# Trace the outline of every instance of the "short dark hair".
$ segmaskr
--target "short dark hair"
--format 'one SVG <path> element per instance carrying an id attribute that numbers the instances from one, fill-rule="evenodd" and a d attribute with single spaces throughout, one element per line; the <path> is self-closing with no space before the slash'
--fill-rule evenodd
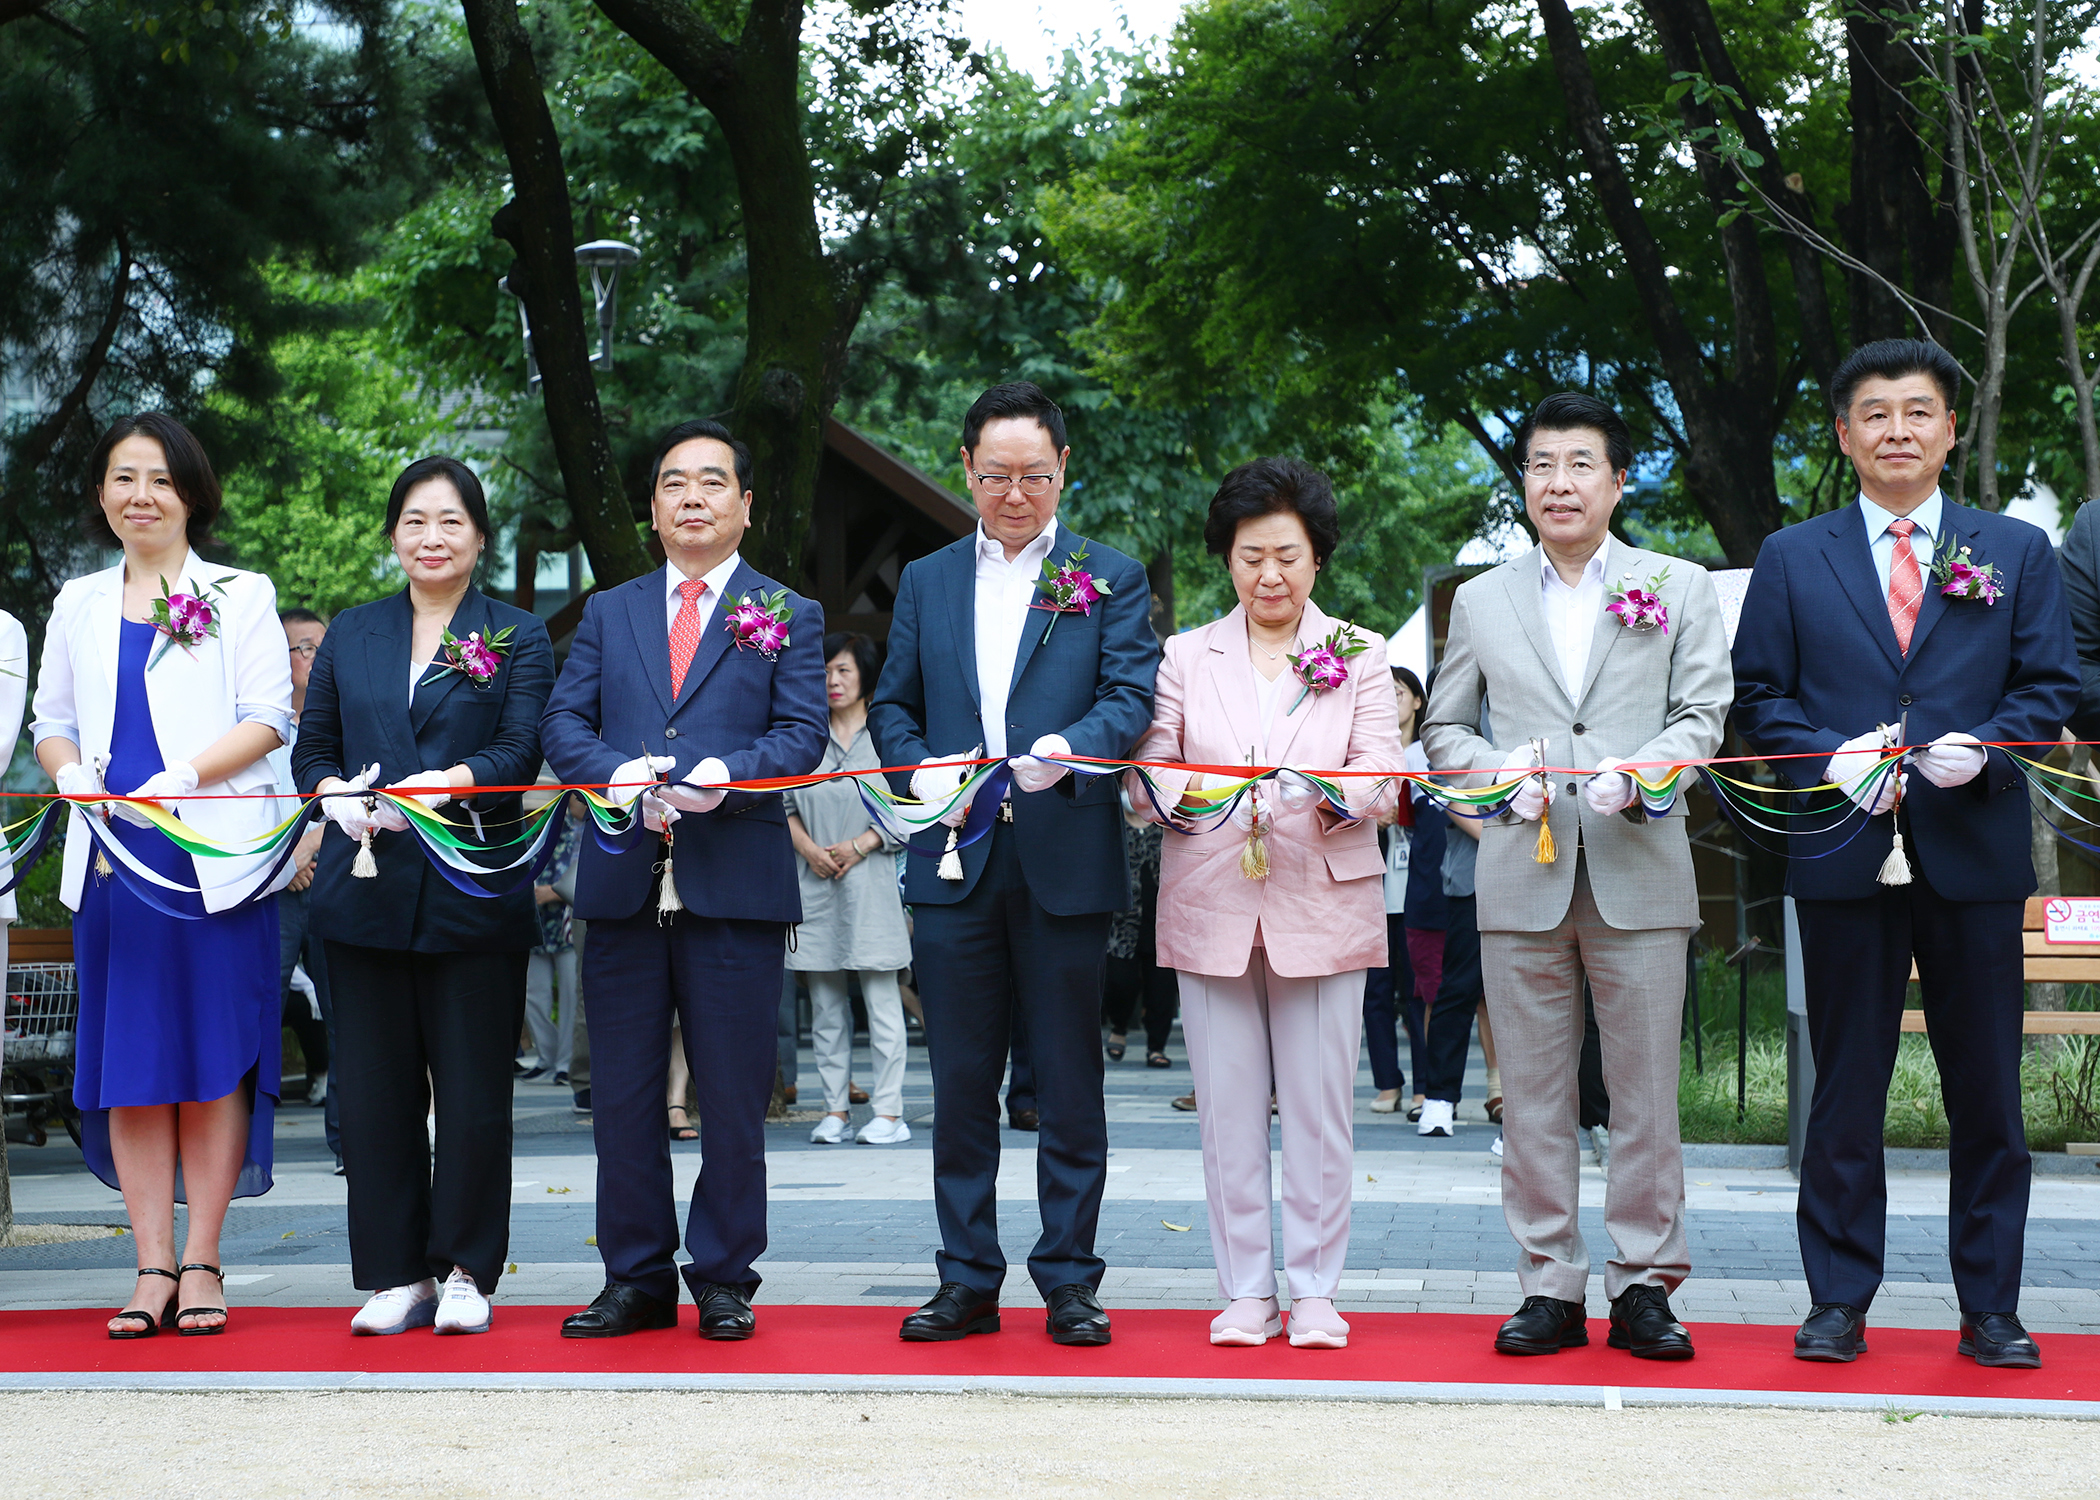
<path id="1" fill-rule="evenodd" d="M 176 492 L 186 508 L 185 536 L 194 547 L 211 541 L 211 529 L 224 505 L 221 486 L 200 443 L 182 423 L 166 412 L 148 411 L 120 417 L 105 432 L 91 455 L 90 465 L 95 491 L 86 520 L 88 533 L 94 541 L 120 542 L 102 510 L 100 496 L 114 447 L 130 436 L 143 436 L 155 440 L 161 448 Z"/>
<path id="2" fill-rule="evenodd" d="M 883 653 L 875 641 L 864 633 L 851 631 L 835 631 L 827 634 L 822 641 L 822 660 L 827 665 L 842 652 L 850 652 L 860 676 L 863 702 L 873 696 L 881 670 Z"/>
<path id="3" fill-rule="evenodd" d="M 1241 523 L 1269 514 L 1289 512 L 1300 517 L 1312 546 L 1316 565 L 1323 568 L 1340 542 L 1339 517 L 1331 483 L 1325 473 L 1299 459 L 1269 456 L 1243 464 L 1228 473 L 1211 501 L 1204 528 L 1205 547 L 1214 557 L 1228 557 Z"/>
<path id="4" fill-rule="evenodd" d="M 1633 454 L 1630 427 L 1610 404 L 1581 392 L 1559 392 L 1543 398 L 1517 429 L 1513 446 L 1516 465 L 1520 471 L 1527 465 L 1529 445 L 1537 432 L 1589 428 L 1601 432 L 1606 441 L 1608 461 L 1615 474 L 1629 470 Z"/>
<path id="5" fill-rule="evenodd" d="M 477 475 L 463 461 L 444 455 L 434 455 L 418 459 L 407 466 L 392 485 L 385 513 L 384 528 L 389 535 L 395 529 L 409 493 L 420 484 L 433 480 L 445 480 L 453 486 L 483 541 L 491 540 L 492 532 L 483 487 Z"/>
<path id="6" fill-rule="evenodd" d="M 1391 666 L 1391 673 L 1395 680 L 1405 686 L 1426 710 L 1427 694 L 1423 685 L 1410 668 L 1394 662 Z"/>
<path id="7" fill-rule="evenodd" d="M 1886 339 L 1860 346 L 1843 359 L 1831 378 L 1830 397 L 1833 413 L 1837 418 L 1847 418 L 1857 387 L 1868 377 L 1878 377 L 1892 380 L 1922 372 L 1933 380 L 1950 411 L 1956 404 L 1962 379 L 1959 363 L 1942 345 L 1917 339 Z"/>
<path id="8" fill-rule="evenodd" d="M 1029 418 L 1039 423 L 1050 437 L 1053 447 L 1061 454 L 1067 446 L 1067 431 L 1063 413 L 1054 401 L 1033 382 L 1023 380 L 998 384 L 985 391 L 968 409 L 963 422 L 962 448 L 973 455 L 984 427 L 989 421 L 1005 418 Z"/>
<path id="9" fill-rule="evenodd" d="M 718 441 L 729 447 L 732 453 L 739 489 L 745 492 L 752 491 L 752 456 L 748 447 L 734 436 L 726 426 L 712 419 L 696 418 L 679 422 L 668 430 L 660 440 L 650 465 L 649 490 L 652 496 L 665 459 L 679 445 L 693 440 L 706 439 Z"/>
<path id="10" fill-rule="evenodd" d="M 312 624 L 326 627 L 327 621 L 323 616 L 311 609 L 304 607 L 290 607 L 279 611 L 280 624 L 287 626 L 298 624 Z"/>

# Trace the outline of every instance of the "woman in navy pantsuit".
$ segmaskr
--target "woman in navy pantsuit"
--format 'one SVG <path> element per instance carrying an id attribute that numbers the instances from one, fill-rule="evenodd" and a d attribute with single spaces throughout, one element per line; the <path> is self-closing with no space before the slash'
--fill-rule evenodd
<path id="1" fill-rule="evenodd" d="M 523 804 L 517 791 L 476 794 L 474 788 L 531 785 L 541 762 L 537 725 L 554 680 L 551 644 L 542 621 L 473 589 L 471 575 L 491 533 L 481 485 L 459 461 L 435 456 L 412 463 L 394 484 L 385 519 L 394 550 L 410 581 L 403 592 L 337 616 L 314 663 L 293 759 L 302 791 L 351 792 L 323 802 L 342 835 L 324 839 L 315 881 L 311 925 L 326 942 L 338 1033 L 332 1086 L 339 1091 L 354 1284 L 374 1294 L 351 1322 L 355 1333 L 390 1334 L 434 1324 L 439 1333 L 483 1332 L 507 1253 L 510 1183 L 511 1062 L 522 1025 L 528 952 L 539 939 L 529 884 L 495 897 L 469 896 L 451 885 L 416 844 L 398 810 L 357 797 L 351 781 L 376 764 L 372 785 L 411 787 L 470 841 L 500 843 L 516 835 Z M 353 867 L 359 843 L 369 835 L 377 878 L 357 879 Z M 435 1092 L 435 1172 L 425 1123 Z"/>

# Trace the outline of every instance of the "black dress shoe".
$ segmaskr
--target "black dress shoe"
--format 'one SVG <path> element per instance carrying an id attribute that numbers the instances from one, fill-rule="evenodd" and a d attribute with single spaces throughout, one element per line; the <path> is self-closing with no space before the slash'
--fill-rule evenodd
<path id="1" fill-rule="evenodd" d="M 1046 1327 L 1054 1342 L 1064 1345 L 1095 1346 L 1108 1344 L 1111 1340 L 1110 1322 L 1093 1289 L 1081 1282 L 1053 1288 L 1047 1298 Z"/>
<path id="2" fill-rule="evenodd" d="M 755 1316 L 748 1298 L 739 1288 L 721 1284 L 704 1284 L 695 1293 L 699 1309 L 700 1336 L 708 1339 L 729 1341 L 747 1339 L 755 1332 Z"/>
<path id="3" fill-rule="evenodd" d="M 1517 1355 L 1554 1355 L 1564 1348 L 1583 1347 L 1589 1343 L 1584 1304 L 1542 1296 L 1533 1296 L 1525 1299 L 1519 1311 L 1502 1325 L 1494 1341 L 1496 1352 Z"/>
<path id="4" fill-rule="evenodd" d="M 1673 1317 L 1665 1291 L 1652 1285 L 1638 1284 L 1626 1288 L 1612 1303 L 1608 1347 L 1630 1351 L 1637 1358 L 1677 1361 L 1692 1359 L 1694 1351 L 1687 1329 Z"/>
<path id="5" fill-rule="evenodd" d="M 1962 1320 L 1958 1354 L 1973 1357 L 1981 1367 L 2038 1368 L 2041 1363 L 2038 1347 L 2014 1313 L 1964 1313 Z"/>
<path id="6" fill-rule="evenodd" d="M 1866 1350 L 1864 1311 L 1847 1304 L 1826 1303 L 1813 1305 L 1809 1316 L 1797 1331 L 1794 1350 L 1796 1359 L 1823 1362 L 1850 1363 Z"/>
<path id="7" fill-rule="evenodd" d="M 601 1338 L 616 1337 L 647 1330 L 658 1330 L 676 1327 L 677 1303 L 662 1301 L 630 1285 L 609 1283 L 588 1308 L 564 1318 L 560 1335 L 570 1338 Z"/>
<path id="8" fill-rule="evenodd" d="M 1019 1131 L 1036 1132 L 1039 1128 L 1039 1112 L 1031 1107 L 1011 1111 L 1009 1115 L 1009 1127 Z"/>
<path id="9" fill-rule="evenodd" d="M 960 1283 L 943 1283 L 929 1302 L 904 1319 L 899 1336 L 906 1341 L 955 1341 L 974 1333 L 997 1333 L 1000 1329 L 999 1303 L 996 1294 L 983 1293 Z"/>

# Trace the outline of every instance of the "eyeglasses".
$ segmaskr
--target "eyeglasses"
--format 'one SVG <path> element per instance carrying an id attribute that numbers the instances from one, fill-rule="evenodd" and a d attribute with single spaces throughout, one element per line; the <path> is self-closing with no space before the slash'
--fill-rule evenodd
<path id="1" fill-rule="evenodd" d="M 317 653 L 319 646 L 313 643 L 290 644 L 289 650 L 290 654 L 307 658 L 311 658 Z"/>
<path id="2" fill-rule="evenodd" d="M 1061 473 L 1061 466 L 1058 472 L 1047 474 L 1025 474 L 1016 479 L 1005 475 L 989 475 L 972 472 L 971 477 L 988 496 L 997 498 L 1009 494 L 1017 482 L 1025 496 L 1040 498 L 1050 493 Z"/>

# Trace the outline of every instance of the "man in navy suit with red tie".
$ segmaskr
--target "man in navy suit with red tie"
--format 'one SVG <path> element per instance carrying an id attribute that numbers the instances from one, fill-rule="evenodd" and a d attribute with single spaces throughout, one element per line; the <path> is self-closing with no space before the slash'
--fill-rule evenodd
<path id="1" fill-rule="evenodd" d="M 788 925 L 801 919 L 799 888 L 781 798 L 726 790 L 721 783 L 810 773 L 819 765 L 828 728 L 820 607 L 757 573 L 738 555 L 752 504 L 750 452 L 717 422 L 687 421 L 665 435 L 652 468 L 652 523 L 667 552 L 667 567 L 591 596 L 541 726 L 544 753 L 563 782 L 613 785 L 616 800 L 642 799 L 651 835 L 615 854 L 586 839 L 576 877 L 575 915 L 590 924 L 582 963 L 592 1061 L 598 1170 L 597 1239 L 608 1284 L 592 1305 L 563 1322 L 564 1337 L 608 1337 L 675 1324 L 679 1267 L 671 1161 L 663 1107 L 671 1024 L 678 1018 L 697 1091 L 705 1152 L 684 1239 L 691 1261 L 683 1269 L 708 1339 L 746 1339 L 756 1327 L 750 1304 L 766 1239 L 764 1119 L 776 1070 L 776 1025 Z M 767 617 L 734 625 L 727 611 L 749 600 Z"/>
<path id="2" fill-rule="evenodd" d="M 2002 745 L 2055 743 L 2078 698 L 2080 672 L 2050 540 L 2031 524 L 1947 501 L 1938 480 L 1954 440 L 1959 367 L 1940 346 L 1893 339 L 1861 347 L 1842 363 L 1831 382 L 1837 438 L 1859 474 L 1859 501 L 1768 537 L 1749 585 L 1734 646 L 1737 728 L 1795 788 L 1837 783 L 1843 790 L 1797 797 L 1787 888 L 1796 901 L 1815 1080 L 1796 1217 L 1813 1310 L 1796 1335 L 1797 1358 L 1848 1363 L 1865 1350 L 1865 1314 L 1882 1280 L 1887 1197 L 1881 1132 L 1913 958 L 1951 1130 L 1949 1251 L 1962 1317 L 1958 1352 L 1986 1365 L 2035 1367 L 2040 1353 L 2017 1316 L 2031 1171 L 2021 1112 L 2022 903 L 2035 889 L 2026 776 Z M 1884 743 L 1920 746 L 1899 769 L 1877 770 Z"/>

